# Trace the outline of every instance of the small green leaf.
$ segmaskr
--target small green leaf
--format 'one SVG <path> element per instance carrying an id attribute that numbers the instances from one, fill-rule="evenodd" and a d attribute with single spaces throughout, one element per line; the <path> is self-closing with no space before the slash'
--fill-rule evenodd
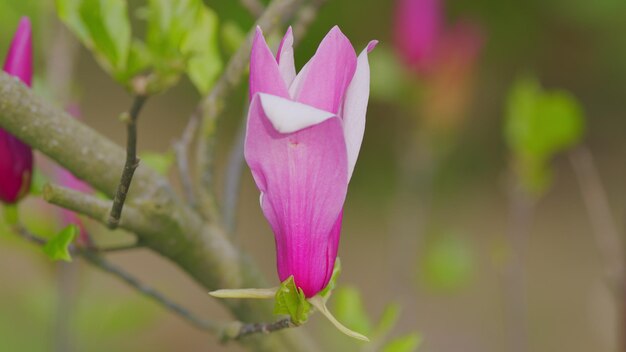
<path id="1" fill-rule="evenodd" d="M 123 0 L 56 0 L 57 12 L 60 18 L 81 41 L 84 45 L 92 51 L 102 67 L 121 83 L 127 84 L 132 77 L 127 70 L 128 59 L 131 45 L 131 32 L 130 21 L 128 16 L 127 1 Z"/>
<path id="2" fill-rule="evenodd" d="M 358 290 L 352 287 L 345 287 L 345 286 L 338 289 L 334 295 L 333 309 L 337 318 L 350 328 L 366 335 L 371 335 L 372 329 L 372 324 L 367 314 L 363 305 L 361 296 Z"/>
<path id="3" fill-rule="evenodd" d="M 217 33 L 218 35 L 218 19 L 216 13 L 202 5 L 196 16 L 194 25 L 189 30 L 182 43 L 181 50 L 183 54 L 189 58 L 187 65 L 187 74 L 200 93 L 205 94 L 209 91 L 222 69 L 222 63 L 218 46 Z"/>
<path id="4" fill-rule="evenodd" d="M 341 262 L 339 258 L 337 258 L 335 262 L 332 274 L 328 284 L 327 285 L 319 294 L 321 296 L 325 298 L 325 300 L 329 300 L 328 299 L 332 293 L 332 292 L 336 286 L 338 278 L 341 272 Z"/>
<path id="5" fill-rule="evenodd" d="M 44 253 L 45 253 L 53 260 L 61 260 L 70 262 L 72 260 L 71 256 L 69 252 L 69 247 L 77 235 L 78 233 L 78 228 L 74 225 L 69 225 L 57 234 L 47 242 L 43 248 Z"/>
<path id="6" fill-rule="evenodd" d="M 307 300 L 302 290 L 296 286 L 292 275 L 289 278 L 282 282 L 276 293 L 275 300 L 274 314 L 281 315 L 289 315 L 291 318 L 294 324 L 299 325 L 307 321 L 311 309 L 311 305 Z"/>
<path id="7" fill-rule="evenodd" d="M 385 352 L 414 352 L 418 349 L 422 342 L 422 337 L 416 333 L 411 334 L 397 338 L 392 341 L 385 346 L 382 351 Z"/>
<path id="8" fill-rule="evenodd" d="M 162 175 L 167 175 L 173 164 L 175 159 L 174 154 L 170 151 L 166 153 L 145 152 L 140 155 L 141 164 L 142 163 L 153 169 Z"/>

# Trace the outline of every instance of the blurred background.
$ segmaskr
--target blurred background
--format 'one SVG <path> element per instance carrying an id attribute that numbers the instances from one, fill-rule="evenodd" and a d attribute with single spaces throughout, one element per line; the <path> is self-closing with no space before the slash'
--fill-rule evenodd
<path id="1" fill-rule="evenodd" d="M 421 1 L 419 14 L 397 9 L 394 1 L 358 0 L 328 0 L 296 49 L 296 63 L 299 68 L 312 56 L 319 42 L 333 25 L 338 24 L 359 53 L 371 38 L 381 42 L 371 55 L 372 87 L 365 138 L 347 199 L 339 254 L 343 265 L 339 291 L 329 304 L 341 320 L 362 333 L 376 330 L 382 316 L 398 311 L 398 320 L 389 333 L 390 338 L 410 336 L 421 351 L 528 351 L 617 352 L 623 332 L 623 295 L 614 295 L 615 281 L 607 277 L 606 256 L 594 223 L 610 220 L 618 236 L 623 235 L 626 206 L 626 113 L 626 3 L 622 0 L 439 1 Z M 69 337 L 72 351 L 239 351 L 237 344 L 221 345 L 214 337 L 195 329 L 115 279 L 79 260 L 66 264 L 53 263 L 36 248 L 3 228 L 0 232 L 0 351 L 62 351 L 59 333 Z M 79 106 L 84 122 L 122 145 L 126 134 L 117 116 L 130 105 L 131 96 L 102 70 L 83 46 L 78 49 L 71 86 L 71 103 Z M 180 270 L 148 250 L 138 250 L 108 255 L 109 259 L 202 316 L 228 321 L 228 313 Z M 200 97 L 190 82 L 186 80 L 149 101 L 139 123 L 141 153 L 169 153 Z M 0 52 L 4 54 L 21 15 L 31 16 L 35 31 L 35 89 L 43 96 L 54 97 L 46 61 L 60 26 L 51 3 L 33 0 L 0 1 Z M 246 166 L 241 183 L 235 241 L 249 251 L 271 283 L 276 281 L 273 236 L 258 206 L 258 193 Z M 247 87 L 244 83 L 231 97 L 218 129 L 218 183 L 225 184 L 224 169 L 244 113 Z M 218 14 L 222 33 L 221 54 L 225 61 L 232 52 L 228 41 L 251 28 L 255 20 L 238 1 L 205 0 L 205 4 Z M 33 195 L 20 206 L 30 228 L 48 236 L 61 229 L 57 210 Z M 362 351 L 364 346 L 343 336 L 316 314 L 305 327 L 327 351 Z M 555 144 L 541 122 L 517 129 L 519 111 L 532 102 L 518 103 L 525 91 L 555 109 L 536 114 L 555 121 Z M 590 167 L 580 155 L 591 155 L 611 212 L 594 217 L 584 192 L 591 187 L 583 172 Z M 112 233 L 84 219 L 86 228 L 101 243 L 121 243 L 132 238 L 120 231 Z M 140 12 L 143 1 L 129 0 L 130 9 Z M 550 145 L 539 152 L 527 146 L 535 143 Z M 533 138 L 548 135 L 546 143 Z"/>

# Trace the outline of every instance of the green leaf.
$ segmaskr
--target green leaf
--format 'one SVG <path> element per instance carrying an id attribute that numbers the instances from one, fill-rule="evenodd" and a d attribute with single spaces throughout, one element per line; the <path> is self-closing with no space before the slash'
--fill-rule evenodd
<path id="1" fill-rule="evenodd" d="M 212 11 L 204 6 L 199 9 L 194 24 L 190 29 L 183 41 L 181 49 L 182 53 L 190 58 L 187 64 L 187 73 L 191 81 L 202 94 L 206 94 L 209 91 L 222 69 L 222 63 L 218 46 L 218 19 L 216 14 Z"/>
<path id="2" fill-rule="evenodd" d="M 141 163 L 142 163 L 153 169 L 162 175 L 167 175 L 173 164 L 175 160 L 174 153 L 170 151 L 166 153 L 145 152 L 141 153 L 140 157 Z"/>
<path id="3" fill-rule="evenodd" d="M 372 325 L 363 305 L 360 293 L 357 289 L 348 286 L 339 288 L 334 295 L 333 310 L 337 319 L 343 322 L 347 326 L 354 330 L 367 335 L 371 335 L 372 329 Z"/>
<path id="4" fill-rule="evenodd" d="M 69 225 L 57 234 L 47 242 L 43 248 L 44 253 L 45 253 L 53 260 L 61 260 L 70 262 L 72 259 L 68 249 L 70 245 L 78 234 L 78 228 L 74 225 Z"/>
<path id="5" fill-rule="evenodd" d="M 413 352 L 418 349 L 422 342 L 422 338 L 418 333 L 413 333 L 408 335 L 401 337 L 395 339 L 385 346 L 382 351 L 385 352 Z"/>
<path id="6" fill-rule="evenodd" d="M 328 300 L 328 299 L 332 293 L 332 292 L 336 286 L 338 278 L 341 272 L 341 262 L 339 258 L 337 258 L 335 262 L 332 274 L 328 284 L 327 285 L 319 294 L 321 296 L 326 300 Z"/>
<path id="7" fill-rule="evenodd" d="M 102 67 L 121 83 L 127 84 L 132 77 L 127 68 L 129 54 L 131 46 L 131 29 L 126 0 L 56 0 L 57 11 L 60 18 L 81 41 L 84 45 L 92 51 Z"/>
<path id="8" fill-rule="evenodd" d="M 570 93 L 558 90 L 552 91 L 544 91 L 536 79 L 526 77 L 518 79 L 512 88 L 508 98 L 504 133 L 507 143 L 513 152 L 517 163 L 518 172 L 525 186 L 530 192 L 539 194 L 549 186 L 550 177 L 549 162 L 557 154 L 577 144 L 581 139 L 584 133 L 584 119 L 582 109 L 576 100 Z"/>
<path id="9" fill-rule="evenodd" d="M 274 314 L 281 315 L 289 315 L 291 318 L 294 324 L 299 325 L 307 321 L 309 314 L 311 310 L 311 306 L 301 289 L 296 287 L 293 276 L 290 276 L 289 278 L 282 282 L 276 293 L 275 300 Z"/>

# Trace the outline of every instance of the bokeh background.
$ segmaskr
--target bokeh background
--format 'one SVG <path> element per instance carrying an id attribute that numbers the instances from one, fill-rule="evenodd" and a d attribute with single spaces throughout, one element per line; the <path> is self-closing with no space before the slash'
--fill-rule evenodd
<path id="1" fill-rule="evenodd" d="M 419 351 L 510 351 L 506 270 L 515 248 L 508 236 L 511 231 L 511 195 L 515 184 L 514 157 L 503 134 L 509 91 L 520 75 L 532 75 L 547 89 L 567 89 L 581 104 L 586 127 L 582 143 L 592 152 L 621 234 L 626 206 L 626 19 L 626 1 L 614 0 L 445 1 L 445 23 L 452 28 L 457 22 L 472 23 L 481 38 L 474 55 L 463 55 L 461 42 L 451 45 L 449 63 L 426 73 L 404 68 L 393 47 L 394 1 L 360 0 L 329 0 L 296 50 L 297 67 L 303 66 L 331 26 L 338 24 L 359 52 L 371 38 L 382 42 L 372 55 L 372 93 L 364 142 L 347 200 L 340 255 L 344 267 L 340 285 L 351 288 L 335 308 L 357 328 L 370 329 L 390 304 L 398 304 L 400 317 L 390 336 L 418 333 L 422 341 Z M 78 260 L 70 264 L 52 263 L 36 248 L 3 229 L 0 233 L 0 351 L 56 351 L 58 328 L 66 321 L 74 351 L 238 351 L 236 344 L 220 345 L 213 336 L 200 332 L 115 279 Z M 605 280 L 603 262 L 567 149 L 549 161 L 554 173 L 551 185 L 532 201 L 531 212 L 524 220 L 528 236 L 522 243 L 528 326 L 528 351 L 610 352 L 619 350 L 621 309 Z M 122 145 L 126 133 L 116 117 L 130 105 L 130 96 L 101 70 L 89 52 L 80 47 L 71 89 L 86 123 Z M 201 315 L 227 321 L 229 315 L 198 286 L 164 259 L 142 249 L 109 255 L 110 259 Z M 200 97 L 187 80 L 149 101 L 140 121 L 140 150 L 167 154 Z M 0 1 L 0 52 L 4 53 L 20 16 L 30 15 L 35 25 L 36 89 L 44 95 L 55 89 L 46 85 L 46 55 L 51 49 L 52 28 L 59 28 L 51 5 L 37 0 Z M 252 255 L 267 278 L 275 278 L 273 237 L 258 206 L 258 193 L 246 167 L 241 188 L 235 240 Z M 244 84 L 232 97 L 220 124 L 218 169 L 223 169 L 243 116 L 246 88 Z M 34 196 L 21 205 L 30 227 L 48 235 L 61 229 L 55 210 Z M 356 351 L 363 347 L 330 328 L 325 320 L 316 315 L 303 329 L 310 330 L 326 351 Z M 204 2 L 219 14 L 221 23 L 247 31 L 255 21 L 237 1 L 211 0 Z M 130 240 L 128 234 L 108 232 L 86 220 L 87 229 L 102 243 L 118 243 Z M 140 8 L 144 1 L 130 0 L 131 8 Z"/>

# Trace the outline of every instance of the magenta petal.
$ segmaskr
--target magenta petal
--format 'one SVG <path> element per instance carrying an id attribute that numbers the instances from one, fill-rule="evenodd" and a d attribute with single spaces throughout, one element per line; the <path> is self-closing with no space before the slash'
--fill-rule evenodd
<path id="1" fill-rule="evenodd" d="M 32 34 L 30 20 L 24 16 L 20 21 L 7 55 L 5 61 L 3 69 L 5 72 L 17 77 L 27 85 L 30 87 L 32 83 L 32 74 L 33 70 L 32 65 Z"/>
<path id="2" fill-rule="evenodd" d="M 346 90 L 355 72 L 357 59 L 356 54 L 350 42 L 336 25 L 326 36 L 318 48 L 316 53 L 297 76 L 290 91 L 294 100 L 327 111 L 337 114 Z"/>
<path id="3" fill-rule="evenodd" d="M 324 288 L 329 280 L 337 249 L 340 224 L 337 224 L 347 191 L 347 154 L 341 120 L 336 117 L 328 119 L 318 124 L 293 133 L 283 134 L 276 131 L 266 115 L 258 95 L 253 98 L 249 112 L 245 148 L 245 156 L 259 190 L 263 193 L 262 202 L 263 211 L 274 232 L 277 250 L 277 264 L 279 276 L 282 281 L 293 275 L 296 283 L 304 292 L 307 297 L 311 297 Z"/>
<path id="4" fill-rule="evenodd" d="M 33 156 L 31 148 L 4 130 L 0 128 L 0 201 L 9 204 L 13 204 L 23 197 L 29 191 L 33 165 Z"/>
<path id="5" fill-rule="evenodd" d="M 33 156 L 31 148 L 4 130 L 0 128 L 0 201 L 11 204 L 16 202 L 27 193 L 30 187 L 33 165 Z M 22 18 L 13 39 L 4 64 L 4 71 L 12 75 L 17 77 L 30 87 L 32 78 L 32 45 L 30 21 L 26 18 Z"/>
<path id="6" fill-rule="evenodd" d="M 287 87 L 282 79 L 277 62 L 266 42 L 261 29 L 257 27 L 251 50 L 250 67 L 250 83 L 249 96 L 251 100 L 257 93 L 265 93 L 287 98 L 288 96 Z"/>

